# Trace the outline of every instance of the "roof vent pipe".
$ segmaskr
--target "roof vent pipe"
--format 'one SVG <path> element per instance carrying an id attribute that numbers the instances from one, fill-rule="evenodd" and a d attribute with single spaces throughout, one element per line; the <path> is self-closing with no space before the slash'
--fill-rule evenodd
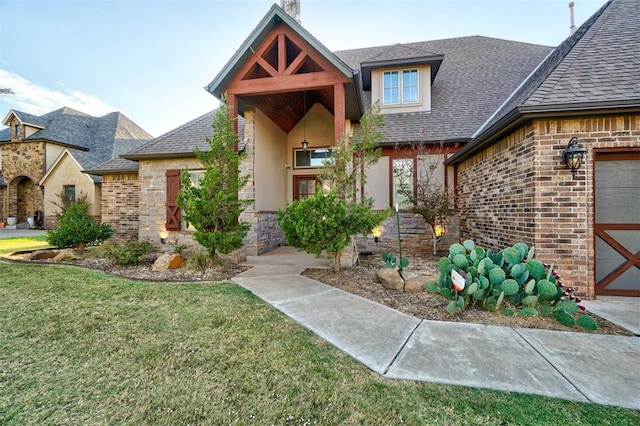
<path id="1" fill-rule="evenodd" d="M 301 24 L 300 15 L 300 0 L 280 0 L 280 7 L 289 15 L 299 24 Z"/>
<path id="2" fill-rule="evenodd" d="M 573 35 L 577 29 L 574 22 L 574 3 L 573 1 L 568 3 L 570 4 L 568 5 L 570 13 L 570 35 Z"/>

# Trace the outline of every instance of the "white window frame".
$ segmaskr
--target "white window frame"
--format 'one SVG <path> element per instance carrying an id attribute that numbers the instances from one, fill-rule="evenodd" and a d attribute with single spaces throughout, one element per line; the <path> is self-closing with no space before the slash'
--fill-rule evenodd
<path id="1" fill-rule="evenodd" d="M 202 169 L 200 170 L 189 170 L 189 177 L 191 182 L 194 187 L 199 187 L 200 181 L 205 174 L 206 170 Z M 186 230 L 193 231 L 197 230 L 187 220 L 183 220 L 182 228 Z"/>
<path id="2" fill-rule="evenodd" d="M 402 197 L 398 194 L 397 189 L 399 182 L 397 175 L 397 171 L 401 166 L 404 171 L 408 172 L 408 176 L 406 176 L 411 187 L 411 192 L 415 191 L 414 179 L 415 167 L 414 159 L 410 157 L 406 158 L 393 158 L 391 161 L 392 169 L 391 167 L 392 177 L 392 201 L 393 205 L 397 204 L 401 208 L 406 208 L 411 206 L 411 202 L 406 197 Z"/>
<path id="3" fill-rule="evenodd" d="M 413 105 L 416 105 L 420 103 L 420 70 L 414 67 L 413 68 L 395 69 L 386 70 L 382 71 L 381 86 L 381 100 L 383 106 Z M 397 73 L 398 77 L 398 84 L 397 88 L 398 94 L 398 102 L 385 102 L 385 76 L 392 73 Z M 403 95 L 405 86 L 404 81 L 404 73 L 414 71 L 416 74 L 416 91 L 417 96 L 416 100 L 405 100 Z"/>

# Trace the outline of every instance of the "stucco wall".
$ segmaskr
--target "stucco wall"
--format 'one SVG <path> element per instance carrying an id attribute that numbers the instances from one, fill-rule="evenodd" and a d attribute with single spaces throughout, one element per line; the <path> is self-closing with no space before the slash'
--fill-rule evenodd
<path id="1" fill-rule="evenodd" d="M 286 201 L 287 173 L 285 166 L 287 162 L 287 135 L 259 110 L 254 113 L 255 123 L 255 135 L 257 143 L 255 145 L 255 158 L 260 161 L 255 161 L 255 211 L 274 211 L 284 206 Z"/>
<path id="2" fill-rule="evenodd" d="M 548 264 L 553 263 L 568 285 L 579 288 L 577 294 L 591 298 L 594 294 L 594 270 L 595 258 L 593 224 L 593 189 L 594 149 L 609 148 L 620 149 L 640 146 L 640 115 L 621 115 L 593 118 L 536 120 L 517 130 L 494 145 L 458 166 L 458 202 L 460 210 L 461 239 L 470 238 L 481 244 L 497 249 L 521 241 L 535 245 L 537 258 Z M 575 136 L 587 151 L 584 164 L 574 179 L 561 160 L 561 155 L 570 138 Z"/>
<path id="3" fill-rule="evenodd" d="M 89 215 L 99 220 L 101 215 L 100 206 L 101 208 L 100 195 L 97 184 L 91 179 L 89 175 L 82 173 L 81 168 L 77 162 L 68 154 L 63 154 L 62 158 L 50 172 L 42 183 L 44 187 L 44 201 L 45 223 L 47 227 L 54 227 L 56 215 L 59 213 L 59 208 L 55 205 L 61 203 L 58 196 L 66 185 L 75 185 L 76 199 L 79 199 L 82 195 L 86 195 L 86 200 L 89 205 Z"/>

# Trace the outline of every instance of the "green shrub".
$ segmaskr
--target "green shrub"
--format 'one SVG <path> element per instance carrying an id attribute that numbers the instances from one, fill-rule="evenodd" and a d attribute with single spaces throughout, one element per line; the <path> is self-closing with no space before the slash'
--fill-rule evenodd
<path id="1" fill-rule="evenodd" d="M 88 211 L 88 204 L 84 201 L 80 201 L 75 203 L 70 204 L 63 208 L 62 212 L 57 221 L 57 228 L 52 230 L 47 231 L 46 236 L 47 242 L 53 246 L 62 248 L 73 247 L 80 253 L 84 252 L 85 246 L 95 245 L 99 244 L 109 238 L 113 235 L 113 230 L 109 224 L 100 224 L 89 216 Z"/>
<path id="2" fill-rule="evenodd" d="M 140 263 L 144 255 L 150 253 L 153 247 L 152 243 L 148 241 L 130 240 L 124 243 L 115 243 L 104 247 L 106 257 L 118 264 L 123 265 L 128 265 Z"/>
<path id="3" fill-rule="evenodd" d="M 189 255 L 186 259 L 185 264 L 185 268 L 189 270 L 204 271 L 208 269 L 213 266 L 214 262 L 206 251 L 199 250 Z"/>
<path id="4" fill-rule="evenodd" d="M 467 240 L 462 244 L 453 244 L 449 250 L 449 256 L 441 258 L 438 264 L 440 272 L 438 282 L 429 282 L 425 284 L 426 290 L 443 296 L 452 300 L 446 310 L 453 313 L 465 309 L 467 306 L 477 304 L 491 311 L 499 310 L 505 304 L 509 304 L 501 310 L 505 315 L 532 316 L 552 316 L 565 326 L 572 327 L 578 325 L 589 330 L 597 329 L 597 323 L 588 315 L 578 315 L 579 310 L 585 309 L 577 304 L 582 300 L 573 295 L 575 288 L 565 286 L 561 278 L 554 269 L 535 259 L 535 249 L 521 242 L 496 253 L 476 246 L 473 241 Z M 453 285 L 452 270 L 458 273 L 465 279 L 463 288 L 456 290 Z"/>

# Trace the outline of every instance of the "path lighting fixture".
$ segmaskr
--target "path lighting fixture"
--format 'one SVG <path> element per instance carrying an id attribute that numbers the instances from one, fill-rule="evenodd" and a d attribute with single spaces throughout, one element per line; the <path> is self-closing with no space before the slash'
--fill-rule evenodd
<path id="1" fill-rule="evenodd" d="M 301 145 L 304 151 L 305 152 L 306 152 L 309 145 L 309 143 L 306 138 L 306 91 L 304 91 L 303 94 L 303 126 L 304 136 Z"/>
<path id="2" fill-rule="evenodd" d="M 567 148 L 563 151 L 562 156 L 562 162 L 571 170 L 574 180 L 577 171 L 580 167 L 582 163 L 584 155 L 587 151 L 586 149 L 579 145 L 577 137 L 572 137 L 568 143 Z"/>
<path id="3" fill-rule="evenodd" d="M 166 231 L 161 231 L 159 235 L 160 235 L 160 241 L 162 244 L 166 244 L 167 242 L 168 236 L 168 232 Z"/>
<path id="4" fill-rule="evenodd" d="M 374 237 L 374 241 L 376 244 L 379 243 L 382 232 L 385 229 L 381 226 L 377 226 L 372 230 L 372 234 Z"/>

